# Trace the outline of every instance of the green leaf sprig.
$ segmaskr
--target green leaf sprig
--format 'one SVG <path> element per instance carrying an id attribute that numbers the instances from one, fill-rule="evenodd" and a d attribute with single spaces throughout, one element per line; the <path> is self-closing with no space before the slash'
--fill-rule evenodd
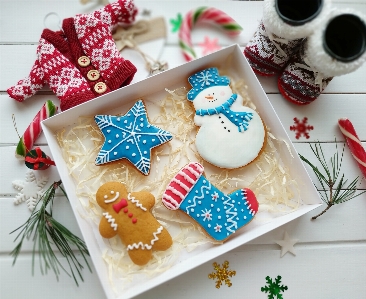
<path id="1" fill-rule="evenodd" d="M 319 190 L 322 201 L 328 205 L 321 213 L 311 218 L 313 221 L 330 209 L 333 205 L 343 203 L 361 195 L 366 192 L 366 190 L 357 194 L 357 186 L 359 177 L 357 177 L 347 185 L 348 180 L 346 180 L 343 173 L 340 177 L 340 171 L 343 159 L 345 145 L 344 143 L 340 158 L 339 155 L 338 148 L 336 142 L 336 153 L 330 158 L 330 168 L 326 160 L 323 151 L 319 142 L 313 146 L 310 144 L 311 149 L 317 159 L 321 165 L 321 169 L 319 169 L 307 159 L 299 153 L 300 158 L 311 167 L 320 183 L 323 190 Z"/>
<path id="2" fill-rule="evenodd" d="M 86 258 L 89 253 L 84 241 L 71 232 L 59 222 L 53 218 L 52 214 L 53 202 L 56 189 L 59 187 L 67 198 L 65 190 L 60 186 L 63 182 L 57 181 L 52 184 L 44 193 L 37 203 L 30 217 L 23 225 L 11 232 L 12 233 L 21 230 L 14 241 L 20 238 L 20 241 L 10 254 L 14 257 L 13 264 L 14 265 L 21 250 L 23 242 L 25 238 L 29 239 L 32 237 L 33 242 L 32 261 L 32 274 L 34 274 L 35 258 L 37 251 L 39 256 L 41 275 L 47 274 L 48 269 L 52 269 L 56 276 L 57 280 L 60 274 L 60 268 L 70 276 L 72 276 L 77 286 L 79 286 L 77 276 L 83 281 L 81 272 L 83 265 L 77 259 L 71 246 L 75 246 L 81 254 L 90 272 L 91 269 Z M 62 256 L 65 257 L 70 269 L 71 274 L 62 266 L 53 249 L 52 244 L 56 246 Z M 36 206 L 41 205 L 38 210 Z M 49 204 L 49 210 L 46 209 Z"/>

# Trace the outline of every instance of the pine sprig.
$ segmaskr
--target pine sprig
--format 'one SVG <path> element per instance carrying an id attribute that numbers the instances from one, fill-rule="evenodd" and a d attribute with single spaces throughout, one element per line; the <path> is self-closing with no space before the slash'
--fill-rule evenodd
<path id="1" fill-rule="evenodd" d="M 323 214 L 334 205 L 348 201 L 366 192 L 366 190 L 357 194 L 356 195 L 359 176 L 352 180 L 347 186 L 348 179 L 345 179 L 344 174 L 340 175 L 340 171 L 342 164 L 345 146 L 344 143 L 340 158 L 339 156 L 338 147 L 336 142 L 336 152 L 330 159 L 330 168 L 327 162 L 320 143 L 318 141 L 314 146 L 310 145 L 311 150 L 321 165 L 321 169 L 320 169 L 310 162 L 310 161 L 300 154 L 299 155 L 302 160 L 311 167 L 319 182 L 323 190 L 319 190 L 322 201 L 328 205 L 321 213 L 310 219 L 314 220 Z"/>
<path id="2" fill-rule="evenodd" d="M 78 284 L 78 277 L 83 281 L 81 272 L 83 265 L 77 259 L 71 246 L 75 246 L 78 249 L 90 271 L 91 269 L 86 258 L 89 253 L 85 243 L 60 223 L 53 218 L 53 202 L 56 189 L 59 187 L 67 198 L 65 190 L 60 186 L 62 182 L 58 181 L 51 185 L 44 193 L 40 199 L 28 220 L 18 228 L 10 233 L 20 230 L 14 241 L 20 238 L 19 242 L 10 254 L 14 257 L 13 264 L 14 265 L 21 250 L 24 239 L 31 239 L 34 241 L 32 255 L 32 274 L 34 274 L 35 258 L 37 250 L 39 256 L 40 268 L 42 275 L 47 274 L 47 271 L 51 269 L 55 273 L 57 280 L 60 274 L 60 268 L 70 276 L 72 276 L 77 286 Z M 57 257 L 51 245 L 56 246 L 60 253 L 67 260 L 71 274 L 66 270 Z M 40 203 L 40 209 L 36 208 Z M 47 210 L 48 205 L 49 209 Z"/>

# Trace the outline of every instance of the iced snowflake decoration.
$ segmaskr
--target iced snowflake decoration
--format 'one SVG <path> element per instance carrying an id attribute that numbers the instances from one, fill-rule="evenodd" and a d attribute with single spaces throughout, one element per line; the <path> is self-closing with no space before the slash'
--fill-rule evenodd
<path id="1" fill-rule="evenodd" d="M 28 207 L 30 211 L 33 211 L 38 201 L 42 196 L 44 192 L 43 188 L 48 181 L 48 177 L 40 177 L 38 180 L 33 171 L 30 170 L 26 172 L 25 181 L 17 180 L 13 180 L 12 184 L 15 189 L 20 192 L 15 196 L 14 203 L 17 205 L 25 201 L 26 201 Z"/>
<path id="2" fill-rule="evenodd" d="M 261 288 L 261 292 L 268 293 L 268 299 L 283 299 L 283 297 L 281 293 L 288 289 L 288 287 L 283 285 L 279 285 L 281 284 L 281 279 L 282 277 L 278 275 L 274 282 L 272 280 L 268 275 L 266 278 L 267 284 L 266 286 Z"/>
<path id="3" fill-rule="evenodd" d="M 200 215 L 205 218 L 202 220 L 204 221 L 206 220 L 211 221 L 212 219 L 212 217 L 211 210 L 210 210 L 204 209 L 206 210 L 201 210 L 202 213 L 204 213 Z"/>
<path id="4" fill-rule="evenodd" d="M 212 74 L 208 70 L 205 72 L 202 71 L 198 76 L 197 74 L 197 82 L 201 83 L 201 86 L 208 85 L 209 85 L 215 81 L 211 78 L 212 76 Z"/>
<path id="5" fill-rule="evenodd" d="M 210 279 L 216 279 L 216 288 L 219 289 L 223 283 L 223 282 L 229 287 L 233 286 L 229 278 L 236 275 L 236 271 L 228 270 L 229 266 L 229 262 L 225 261 L 222 266 L 221 268 L 220 265 L 215 262 L 213 264 L 214 270 L 217 272 L 213 272 L 207 276 Z"/>
<path id="6" fill-rule="evenodd" d="M 222 226 L 218 224 L 216 224 L 215 228 L 214 226 L 215 232 L 221 232 L 221 230 Z"/>
<path id="7" fill-rule="evenodd" d="M 219 194 L 215 191 L 212 195 L 211 193 L 212 200 L 216 202 L 219 197 Z"/>

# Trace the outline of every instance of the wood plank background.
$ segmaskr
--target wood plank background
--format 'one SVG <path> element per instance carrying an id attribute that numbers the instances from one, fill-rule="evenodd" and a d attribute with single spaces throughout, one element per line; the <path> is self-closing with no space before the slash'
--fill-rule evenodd
<path id="1" fill-rule="evenodd" d="M 281 275 L 283 283 L 290 288 L 284 294 L 284 298 L 366 298 L 366 193 L 356 199 L 332 208 L 324 215 L 315 221 L 310 221 L 310 217 L 320 212 L 322 207 L 222 256 L 216 260 L 219 264 L 228 259 L 230 268 L 238 272 L 232 279 L 233 287 L 216 290 L 213 281 L 206 276 L 213 271 L 212 262 L 207 263 L 142 295 L 137 298 L 268 298 L 259 289 L 265 285 L 265 277 Z M 23 103 L 19 103 L 9 98 L 5 90 L 27 75 L 36 57 L 35 52 L 40 35 L 44 27 L 44 17 L 54 11 L 61 19 L 80 13 L 92 11 L 100 5 L 95 1 L 83 6 L 78 0 L 36 0 L 30 1 L 0 0 L 0 160 L 0 298 L 100 298 L 104 298 L 104 293 L 95 272 L 83 271 L 85 282 L 78 287 L 63 272 L 58 283 L 52 273 L 42 276 L 37 268 L 35 275 L 31 275 L 31 258 L 32 242 L 26 243 L 17 264 L 12 267 L 12 258 L 8 255 L 14 247 L 14 235 L 8 235 L 30 215 L 24 204 L 19 206 L 13 205 L 13 198 L 17 193 L 10 183 L 16 179 L 24 179 L 26 167 L 13 156 L 18 139 L 12 120 L 14 113 L 19 133 L 23 132 L 46 99 L 59 101 L 46 87 L 39 93 Z M 340 148 L 345 142 L 337 127 L 337 118 L 346 117 L 351 119 L 361 140 L 366 148 L 366 64 L 359 69 L 354 73 L 334 78 L 318 100 L 306 107 L 299 107 L 286 102 L 279 93 L 274 78 L 263 78 L 259 79 L 297 151 L 310 159 L 311 155 L 309 144 L 319 141 L 328 156 L 335 152 L 335 137 Z M 195 29 L 192 38 L 197 55 L 202 54 L 199 45 L 204 36 L 218 37 L 221 47 L 236 42 L 243 48 L 254 32 L 262 14 L 262 1 L 139 1 L 135 0 L 137 8 L 150 10 L 152 17 L 165 16 L 168 32 L 167 38 L 149 45 L 142 45 L 142 49 L 149 52 L 153 57 L 167 60 L 170 68 L 181 65 L 184 61 L 177 43 L 177 34 L 171 32 L 169 20 L 192 9 L 203 5 L 216 7 L 226 12 L 241 24 L 244 29 L 242 34 L 234 41 L 209 26 Z M 72 211 L 66 199 L 59 195 L 55 204 L 55 217 L 77 234 L 81 235 Z M 308 118 L 308 123 L 314 126 L 309 139 L 295 139 L 295 133 L 289 129 L 295 117 L 299 119 Z M 300 240 L 295 246 L 297 255 L 287 254 L 280 259 L 280 247 L 273 241 L 283 239 L 284 230 L 292 237 Z M 362 175 L 346 147 L 342 171 L 351 179 Z M 350 7 L 366 14 L 366 0 L 333 1 L 334 6 L 342 8 Z M 146 76 L 141 57 L 128 53 L 136 60 L 131 59 L 141 71 L 139 78 Z M 56 168 L 51 168 L 42 173 L 48 175 L 50 183 L 59 178 Z M 49 154 L 46 141 L 43 135 L 36 142 Z M 364 179 L 360 185 L 360 189 L 366 189 L 366 184 Z M 315 176 L 310 172 L 312 180 L 319 187 Z"/>

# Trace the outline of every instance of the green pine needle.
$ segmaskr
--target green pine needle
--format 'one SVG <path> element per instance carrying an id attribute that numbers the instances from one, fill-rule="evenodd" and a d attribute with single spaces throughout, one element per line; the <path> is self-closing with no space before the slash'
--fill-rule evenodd
<path id="1" fill-rule="evenodd" d="M 342 164 L 345 146 L 344 143 L 340 158 L 339 156 L 338 147 L 336 142 L 336 152 L 330 159 L 330 168 L 326 160 L 325 156 L 319 141 L 313 145 L 315 146 L 310 145 L 311 150 L 321 165 L 321 169 L 320 169 L 310 162 L 310 161 L 300 154 L 299 155 L 304 162 L 310 166 L 319 181 L 322 188 L 319 192 L 321 197 L 322 201 L 326 203 L 327 205 L 326 209 L 322 211 L 319 215 L 312 217 L 312 221 L 325 213 L 329 208 L 336 204 L 339 204 L 350 200 L 366 192 L 366 190 L 357 194 L 358 177 L 353 180 L 352 182 L 347 185 L 348 180 L 346 180 L 343 173 L 340 177 L 340 171 Z"/>
<path id="2" fill-rule="evenodd" d="M 78 277 L 83 281 L 81 272 L 83 265 L 79 262 L 74 253 L 72 246 L 76 247 L 80 253 L 89 270 L 91 269 L 86 258 L 89 253 L 84 241 L 79 238 L 52 217 L 53 202 L 56 189 L 59 187 L 67 198 L 65 190 L 60 186 L 62 182 L 58 181 L 51 185 L 45 192 L 38 202 L 29 219 L 22 225 L 10 233 L 20 230 L 14 241 L 20 238 L 19 242 L 10 254 L 14 257 L 13 264 L 14 265 L 21 250 L 24 239 L 31 239 L 34 241 L 32 255 L 32 274 L 34 274 L 35 258 L 37 251 L 39 256 L 40 268 L 42 275 L 47 274 L 47 270 L 51 270 L 55 273 L 57 280 L 60 274 L 60 268 L 70 276 L 72 276 L 77 286 L 78 284 Z M 60 254 L 67 260 L 71 274 L 62 266 L 55 253 L 52 245 L 56 246 Z M 39 204 L 41 205 L 39 209 L 36 208 Z M 47 210 L 48 205 L 49 209 Z"/>

